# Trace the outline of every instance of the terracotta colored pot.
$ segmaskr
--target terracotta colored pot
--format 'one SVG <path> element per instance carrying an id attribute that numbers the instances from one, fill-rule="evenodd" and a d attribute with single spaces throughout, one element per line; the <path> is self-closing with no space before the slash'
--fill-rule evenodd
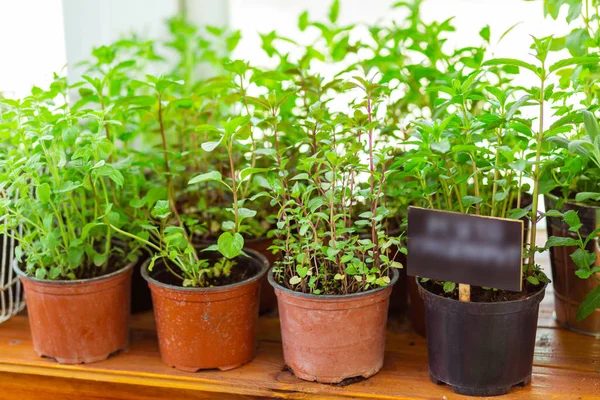
<path id="1" fill-rule="evenodd" d="M 550 255 L 555 304 L 555 319 L 562 326 L 572 331 L 584 334 L 596 336 L 600 336 L 600 308 L 595 309 L 590 316 L 580 322 L 576 318 L 578 308 L 588 293 L 596 288 L 599 284 L 593 276 L 585 280 L 577 277 L 574 272 L 578 269 L 570 256 L 577 248 L 576 246 L 550 247 Z M 593 231 L 600 226 L 600 207 L 589 206 L 581 204 L 565 202 L 560 209 L 563 213 L 569 210 L 576 210 L 583 225 L 581 229 L 581 235 L 584 239 Z M 571 237 L 577 239 L 577 233 L 569 231 L 569 226 L 559 218 L 553 217 L 547 217 L 547 227 L 549 236 Z M 588 243 L 587 250 L 596 254 L 595 266 L 600 266 L 600 246 L 597 239 Z M 553 195 L 545 196 L 546 209 L 556 209 L 558 198 Z M 596 273 L 596 277 L 600 277 L 600 273 Z"/>
<path id="2" fill-rule="evenodd" d="M 420 295 L 424 297 L 428 338 L 427 340 L 430 377 L 435 384 L 449 384 L 456 393 L 473 396 L 494 396 L 508 393 L 513 386 L 518 385 L 524 386 L 530 384 L 535 344 L 539 305 L 545 294 L 546 285 L 539 291 L 524 299 L 501 302 L 464 302 L 440 296 L 430 292 L 418 283 Z"/>
<path id="3" fill-rule="evenodd" d="M 126 349 L 128 345 L 129 329 L 131 276 L 133 264 L 115 272 L 97 278 L 68 281 L 53 281 L 39 280 L 25 275 L 15 262 L 14 269 L 19 275 L 24 287 L 34 350 L 38 355 L 53 358 L 60 363 L 69 364 L 90 363 L 104 360 L 114 353 Z"/>
<path id="4" fill-rule="evenodd" d="M 162 283 L 168 273 L 162 266 L 162 261 L 157 261 L 152 272 L 148 271 L 148 262 L 142 267 L 142 275 L 148 282 L 151 289 L 161 357 L 164 363 L 183 371 L 194 372 L 203 369 L 212 369 L 229 370 L 251 361 L 254 356 L 256 348 L 256 333 L 258 322 L 258 307 L 260 292 L 260 282 L 269 268 L 268 262 L 264 256 L 252 250 L 243 249 L 251 258 L 239 258 L 237 268 L 254 268 L 255 274 L 243 281 L 226 286 L 203 288 L 188 288 Z"/>
<path id="5" fill-rule="evenodd" d="M 268 282 L 266 275 L 261 279 L 261 291 L 259 307 L 260 315 L 273 311 L 277 309 L 277 299 L 273 287 Z M 273 239 L 264 237 L 255 239 L 246 240 L 245 245 L 246 247 L 255 251 L 265 256 L 271 266 L 277 261 L 279 260 L 279 254 L 273 254 L 268 248 L 273 245 Z"/>
<path id="6" fill-rule="evenodd" d="M 388 286 L 363 293 L 347 295 L 315 295 L 295 292 L 284 287 L 275 282 L 272 270 L 268 276 L 269 282 L 274 288 L 278 298 L 284 358 L 286 365 L 301 379 L 326 383 L 338 383 L 347 378 L 360 377 L 367 378 L 377 373 L 383 365 L 389 299 L 393 286 L 398 279 L 398 272 L 394 269 L 392 279 Z"/>

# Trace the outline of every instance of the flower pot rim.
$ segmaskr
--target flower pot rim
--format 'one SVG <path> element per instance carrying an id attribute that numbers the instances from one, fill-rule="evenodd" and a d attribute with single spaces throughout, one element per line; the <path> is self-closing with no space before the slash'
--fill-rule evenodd
<path id="1" fill-rule="evenodd" d="M 317 295 L 310 293 L 303 293 L 294 291 L 284 287 L 274 280 L 274 272 L 272 267 L 268 274 L 268 280 L 270 285 L 274 288 L 284 293 L 295 297 L 316 300 L 332 300 L 337 299 L 342 300 L 358 298 L 374 294 L 390 288 L 399 280 L 399 273 L 396 268 L 390 268 L 392 272 L 391 282 L 384 286 L 363 292 L 341 295 Z"/>
<path id="2" fill-rule="evenodd" d="M 416 282 L 420 290 L 421 290 L 438 299 L 442 301 L 452 302 L 462 304 L 467 304 L 476 306 L 495 305 L 499 306 L 509 304 L 513 304 L 530 301 L 533 298 L 544 294 L 547 287 L 549 283 L 544 283 L 541 289 L 527 297 L 515 300 L 502 301 L 494 302 L 462 302 L 459 300 L 454 299 L 438 295 L 428 290 L 423 286 L 419 280 L 419 277 L 415 277 Z"/>
<path id="3" fill-rule="evenodd" d="M 582 202 L 573 201 L 569 200 L 565 200 L 563 204 L 567 204 L 581 208 L 587 208 L 596 210 L 600 210 L 600 206 L 597 206 L 589 204 Z M 558 196 L 552 193 L 548 193 L 544 195 L 544 196 L 552 200 L 557 201 L 561 198 Z"/>
<path id="4" fill-rule="evenodd" d="M 71 280 L 60 280 L 40 279 L 27 275 L 19 266 L 19 264 L 15 258 L 13 261 L 13 271 L 18 274 L 21 278 L 29 280 L 33 282 L 51 285 L 72 285 L 92 283 L 98 282 L 109 279 L 113 277 L 124 273 L 132 269 L 135 265 L 137 261 L 132 261 L 123 267 L 116 271 L 103 275 L 92 278 L 79 279 Z"/>
<path id="5" fill-rule="evenodd" d="M 147 282 L 153 285 L 172 290 L 186 292 L 207 292 L 212 293 L 228 291 L 234 288 L 236 288 L 261 279 L 266 274 L 270 267 L 268 260 L 260 253 L 250 249 L 244 248 L 243 251 L 250 255 L 249 259 L 258 263 L 260 267 L 258 273 L 242 281 L 226 285 L 202 288 L 178 286 L 164 283 L 150 276 L 148 272 L 148 268 L 151 258 L 145 261 L 141 268 L 141 275 Z"/>

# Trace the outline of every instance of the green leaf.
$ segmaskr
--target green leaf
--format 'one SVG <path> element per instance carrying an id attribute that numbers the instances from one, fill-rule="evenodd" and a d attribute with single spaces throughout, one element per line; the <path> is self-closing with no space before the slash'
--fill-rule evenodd
<path id="1" fill-rule="evenodd" d="M 298 276 L 294 276 L 289 279 L 289 283 L 292 285 L 295 285 L 301 282 L 303 280 Z"/>
<path id="2" fill-rule="evenodd" d="M 586 269 L 595 262 L 596 258 L 596 254 L 581 248 L 577 248 L 570 256 L 574 263 L 580 268 Z"/>
<path id="3" fill-rule="evenodd" d="M 439 143 L 431 143 L 431 149 L 439 152 L 443 154 L 447 153 L 451 149 L 451 145 L 449 139 L 445 138 L 442 138 Z"/>
<path id="4" fill-rule="evenodd" d="M 489 25 L 484 26 L 479 32 L 479 35 L 488 43 L 490 43 L 490 29 Z"/>
<path id="5" fill-rule="evenodd" d="M 206 151 L 208 152 L 212 152 L 216 147 L 218 147 L 222 140 L 223 136 L 222 135 L 218 141 L 206 142 L 202 143 L 201 148 Z"/>
<path id="6" fill-rule="evenodd" d="M 482 198 L 474 196 L 465 196 L 462 198 L 462 202 L 464 206 L 468 207 L 474 204 L 480 203 L 482 202 Z"/>
<path id="7" fill-rule="evenodd" d="M 506 199 L 509 193 L 509 192 L 507 189 L 506 191 L 498 192 L 494 195 L 494 199 L 498 202 L 500 202 Z"/>
<path id="8" fill-rule="evenodd" d="M 210 181 L 222 181 L 222 177 L 220 172 L 216 171 L 211 171 L 211 172 L 198 175 L 189 180 L 188 185 L 191 185 L 203 182 Z"/>
<path id="9" fill-rule="evenodd" d="M 533 276 L 528 276 L 526 279 L 529 283 L 535 286 L 539 285 L 540 282 L 539 281 L 537 277 Z"/>
<path id="10" fill-rule="evenodd" d="M 600 59 L 596 56 L 591 57 L 587 56 L 581 57 L 575 57 L 558 61 L 549 67 L 549 72 L 553 72 L 564 67 L 572 65 L 596 65 L 600 63 Z"/>
<path id="11" fill-rule="evenodd" d="M 577 321 L 582 321 L 590 315 L 596 310 L 594 309 L 600 308 L 600 285 L 597 285 L 597 287 L 587 294 L 584 300 L 580 305 L 577 312 Z"/>
<path id="12" fill-rule="evenodd" d="M 93 262 L 95 266 L 103 266 L 101 265 L 105 264 L 107 257 L 105 254 L 95 254 L 93 258 Z"/>
<path id="13" fill-rule="evenodd" d="M 305 31 L 309 24 L 308 15 L 308 11 L 304 11 L 304 12 L 300 14 L 298 21 L 298 26 L 300 30 L 301 31 Z"/>
<path id="14" fill-rule="evenodd" d="M 212 125 L 207 124 L 204 124 L 196 126 L 195 130 L 198 132 L 205 132 L 207 131 L 220 132 L 219 129 Z"/>
<path id="15" fill-rule="evenodd" d="M 587 110 L 582 111 L 585 129 L 593 142 L 597 137 L 600 137 L 600 128 L 598 122 L 593 113 Z"/>
<path id="16" fill-rule="evenodd" d="M 243 236 L 239 233 L 232 234 L 229 232 L 223 232 L 219 237 L 217 243 L 218 249 L 221 254 L 228 259 L 232 259 L 240 255 L 244 244 L 244 240 Z"/>
<path id="17" fill-rule="evenodd" d="M 596 201 L 600 201 L 600 193 L 592 192 L 579 192 L 581 193 L 577 193 L 575 198 L 577 202 L 584 202 L 591 199 L 591 200 Z"/>
<path id="18" fill-rule="evenodd" d="M 243 169 L 240 174 L 241 178 L 242 181 L 249 176 L 252 175 L 259 173 L 266 172 L 270 170 L 270 168 L 255 168 L 250 167 Z"/>
<path id="19" fill-rule="evenodd" d="M 587 158 L 591 158 L 592 152 L 593 151 L 591 143 L 585 140 L 571 140 L 568 145 L 568 150 L 573 153 Z"/>
<path id="20" fill-rule="evenodd" d="M 163 219 L 167 218 L 171 213 L 170 211 L 169 202 L 168 200 L 158 200 L 152 210 L 152 216 L 156 218 Z"/>
<path id="21" fill-rule="evenodd" d="M 445 293 L 451 293 L 455 290 L 456 284 L 455 282 L 444 282 L 443 289 Z"/>
<path id="22" fill-rule="evenodd" d="M 84 251 L 83 247 L 70 247 L 68 250 L 68 254 L 69 264 L 71 267 L 76 268 L 80 266 L 82 259 L 83 259 Z"/>
<path id="23" fill-rule="evenodd" d="M 257 213 L 255 210 L 251 210 L 243 207 L 238 209 L 238 214 L 241 219 L 254 217 Z"/>
<path id="24" fill-rule="evenodd" d="M 563 215 L 560 211 L 554 210 L 547 210 L 544 215 L 547 217 L 555 217 L 562 218 L 563 216 Z"/>
<path id="25" fill-rule="evenodd" d="M 235 223 L 232 221 L 224 221 L 222 224 L 222 229 L 225 231 L 231 231 L 235 229 Z"/>
<path id="26" fill-rule="evenodd" d="M 42 280 L 46 278 L 47 272 L 44 268 L 37 268 L 35 272 L 35 277 L 40 280 Z"/>
<path id="27" fill-rule="evenodd" d="M 570 211 L 565 212 L 563 216 L 564 221 L 570 226 L 569 231 L 576 232 L 577 232 L 582 225 L 579 217 L 576 211 L 572 210 L 568 210 Z"/>
<path id="28" fill-rule="evenodd" d="M 50 200 L 51 195 L 51 191 L 50 187 L 47 183 L 43 183 L 36 188 L 36 196 L 39 201 L 43 203 L 48 203 Z"/>
<path id="29" fill-rule="evenodd" d="M 85 240 L 89 234 L 90 230 L 96 227 L 105 225 L 104 223 L 94 222 L 90 222 L 83 227 L 82 232 L 80 238 L 81 240 Z"/>
<path id="30" fill-rule="evenodd" d="M 530 212 L 526 209 L 514 208 L 516 209 L 511 209 L 508 213 L 507 218 L 517 220 L 523 218 Z"/>
<path id="31" fill-rule="evenodd" d="M 533 72 L 537 75 L 538 73 L 536 66 L 525 62 L 520 60 L 508 58 L 498 58 L 492 59 L 487 61 L 482 64 L 482 66 L 489 66 L 506 65 L 520 67 L 527 69 Z"/>
<path id="32" fill-rule="evenodd" d="M 339 16 L 340 4 L 339 0 L 333 0 L 333 1 L 330 7 L 329 14 L 329 18 L 330 22 L 335 24 L 337 21 Z"/>
<path id="33" fill-rule="evenodd" d="M 562 246 L 579 246 L 580 242 L 576 239 L 568 237 L 563 237 L 551 236 L 547 241 L 545 247 L 547 249 L 551 247 Z"/>
<path id="34" fill-rule="evenodd" d="M 94 169 L 93 172 L 96 176 L 106 176 L 110 178 L 116 185 L 122 187 L 124 183 L 124 178 L 120 171 L 111 165 L 106 164 Z"/>

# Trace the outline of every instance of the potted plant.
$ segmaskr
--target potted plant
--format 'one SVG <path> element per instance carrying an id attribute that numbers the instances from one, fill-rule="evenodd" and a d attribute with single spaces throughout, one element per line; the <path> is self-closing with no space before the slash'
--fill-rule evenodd
<path id="1" fill-rule="evenodd" d="M 600 129 L 596 118 L 592 112 L 584 110 L 579 113 L 573 112 L 568 114 L 570 122 L 558 125 L 555 129 L 569 125 L 579 120 L 576 114 L 582 114 L 586 136 L 575 135 L 567 138 L 559 134 L 549 137 L 550 141 L 557 143 L 564 148 L 562 154 L 556 155 L 554 169 L 548 176 L 547 189 L 555 189 L 545 195 L 547 209 L 549 238 L 547 245 L 550 252 L 555 291 L 555 313 L 557 322 L 568 329 L 585 334 L 600 335 L 600 270 L 597 259 L 597 239 L 599 228 L 597 221 L 598 209 L 597 202 L 600 198 L 598 177 L 600 170 L 600 144 L 598 140 Z"/>
<path id="2" fill-rule="evenodd" d="M 392 286 L 398 278 L 397 268 L 401 267 L 389 250 L 398 245 L 401 239 L 387 236 L 382 222 L 389 213 L 380 203 L 389 171 L 383 170 L 389 149 L 375 149 L 373 140 L 377 130 L 376 110 L 385 97 L 384 87 L 357 76 L 355 81 L 347 84 L 345 88 L 360 91 L 365 95 L 353 102 L 354 116 L 332 115 L 323 103 L 314 103 L 303 125 L 307 133 L 304 142 L 312 145 L 295 147 L 308 151 L 298 155 L 297 174 L 289 175 L 285 169 L 285 150 L 281 149 L 274 154 L 279 185 L 275 186 L 273 200 L 279 207 L 277 248 L 283 255 L 268 277 L 277 294 L 285 362 L 295 375 L 306 380 L 331 383 L 358 376 L 369 377 L 378 372 L 383 364 L 387 310 Z M 371 207 L 356 219 L 352 209 L 362 200 Z M 358 227 L 368 227 L 372 236 L 362 239 Z M 272 123 L 273 141 L 279 142 L 275 118 Z"/>
<path id="3" fill-rule="evenodd" d="M 459 285 L 455 282 L 440 282 L 424 279 L 418 279 L 420 293 L 425 303 L 430 377 L 436 383 L 445 383 L 461 394 L 484 396 L 505 394 L 516 384 L 526 385 L 530 382 L 539 304 L 543 297 L 548 280 L 535 261 L 535 253 L 544 249 L 536 244 L 536 224 L 538 220 L 538 200 L 542 173 L 547 166 L 543 151 L 544 125 L 543 107 L 553 88 L 547 86 L 547 76 L 574 61 L 563 61 L 546 68 L 546 58 L 551 42 L 550 38 L 536 39 L 533 47 L 540 67 L 515 59 L 494 59 L 483 64 L 493 68 L 517 67 L 532 72 L 538 77 L 540 85 L 527 90 L 519 97 L 515 97 L 519 92 L 507 86 L 486 86 L 484 92 L 487 111 L 476 117 L 469 110 L 469 104 L 482 97 L 472 88 L 482 72 L 476 71 L 462 83 L 457 82 L 453 85 L 455 92 L 448 101 L 457 108 L 457 114 L 451 114 L 444 120 L 418 124 L 417 140 L 419 149 L 413 156 L 413 173 L 422 184 L 422 191 L 431 209 L 443 209 L 492 217 L 517 219 L 527 215 L 531 223 L 523 268 L 521 293 L 471 286 L 470 301 L 459 301 Z M 539 107 L 537 132 L 532 129 L 532 121 L 521 114 L 520 109 L 531 104 Z M 532 203 L 530 207 L 521 208 L 521 193 L 530 186 L 523 183 L 526 176 L 532 180 Z"/>
<path id="4" fill-rule="evenodd" d="M 162 360 L 167 364 L 186 371 L 217 368 L 224 370 L 234 368 L 250 361 L 255 354 L 260 288 L 260 282 L 269 267 L 268 261 L 260 254 L 244 248 L 243 232 L 247 229 L 249 220 L 256 215 L 256 211 L 247 208 L 248 199 L 241 197 L 244 183 L 256 171 L 249 169 L 238 171 L 233 147 L 248 139 L 250 131 L 250 118 L 243 116 L 221 121 L 222 130 L 210 125 L 197 125 L 198 132 L 208 131 L 219 134 L 217 142 L 203 142 L 202 147 L 207 153 L 224 147 L 228 162 L 227 177 L 217 170 L 194 176 L 189 182 L 190 187 L 203 188 L 205 183 L 221 185 L 231 199 L 231 207 L 225 207 L 227 218 L 217 222 L 224 228 L 216 243 L 208 247 L 195 245 L 190 232 L 190 216 L 179 214 L 172 168 L 185 164 L 170 162 L 171 154 L 165 132 L 165 113 L 186 104 L 173 94 L 175 88 L 183 83 L 164 77 L 150 77 L 148 81 L 140 82 L 154 91 L 155 101 L 154 110 L 163 149 L 161 163 L 153 176 L 163 178 L 162 191 L 149 191 L 133 205 L 147 210 L 147 222 L 140 225 L 146 230 L 146 235 L 131 235 L 134 239 L 144 244 L 153 255 L 142 267 L 142 275 L 148 282 L 151 289 Z"/>
<path id="5" fill-rule="evenodd" d="M 115 122 L 106 120 L 102 111 L 72 111 L 66 103 L 67 90 L 66 79 L 56 77 L 48 92 L 34 87 L 30 96 L 22 100 L 3 100 L 11 108 L 10 129 L 13 142 L 0 166 L 2 176 L 1 201 L 3 234 L 13 237 L 18 241 L 13 268 L 20 277 L 26 292 L 34 350 L 41 356 L 51 357 L 62 363 L 88 363 L 102 360 L 114 353 L 127 348 L 129 332 L 130 279 L 136 253 L 127 254 L 122 247 L 115 245 L 114 239 L 121 238 L 109 225 L 121 226 L 121 214 L 111 207 L 111 193 L 123 187 L 124 177 L 118 167 L 110 162 L 114 149 L 113 143 L 105 136 L 105 128 Z M 96 121 L 89 128 L 84 127 L 83 121 Z"/>
<path id="6" fill-rule="evenodd" d="M 600 335 L 600 297 L 598 264 L 596 260 L 598 197 L 598 179 L 600 171 L 597 137 L 599 133 L 597 120 L 594 114 L 598 106 L 598 81 L 599 65 L 597 47 L 597 30 L 590 22 L 593 17 L 593 9 L 588 2 L 580 3 L 547 3 L 543 10 L 556 21 L 562 6 L 568 4 L 567 23 L 575 25 L 568 34 L 554 39 L 552 51 L 567 51 L 579 61 L 558 71 L 558 81 L 552 97 L 555 104 L 554 111 L 556 119 L 546 136 L 546 141 L 558 146 L 543 182 L 545 199 L 549 217 L 547 221 L 549 240 L 548 244 L 553 275 L 555 318 L 560 325 L 570 330 L 591 335 Z"/>

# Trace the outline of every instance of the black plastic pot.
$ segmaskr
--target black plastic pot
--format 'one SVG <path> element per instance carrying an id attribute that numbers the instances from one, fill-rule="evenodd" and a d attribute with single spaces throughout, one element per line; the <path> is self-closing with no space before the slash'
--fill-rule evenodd
<path id="1" fill-rule="evenodd" d="M 473 396 L 494 396 L 508 393 L 514 385 L 528 385 L 531 379 L 539 305 L 545 294 L 545 287 L 535 294 L 522 300 L 489 303 L 477 302 L 462 302 L 433 294 L 418 283 L 420 295 L 424 299 L 428 348 L 429 369 L 431 380 L 438 385 L 444 383 L 452 386 L 455 393 Z"/>

